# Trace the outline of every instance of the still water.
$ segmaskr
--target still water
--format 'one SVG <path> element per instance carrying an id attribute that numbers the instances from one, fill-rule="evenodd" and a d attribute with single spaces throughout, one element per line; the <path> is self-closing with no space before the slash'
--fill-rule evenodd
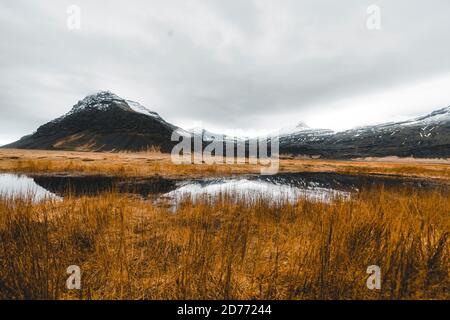
<path id="1" fill-rule="evenodd" d="M 83 195 L 90 195 L 113 190 L 122 193 L 137 195 L 146 199 L 167 199 L 176 203 L 186 197 L 191 197 L 194 201 L 200 197 L 206 197 L 214 199 L 225 193 L 236 199 L 244 196 L 252 198 L 261 197 L 274 201 L 281 200 L 287 200 L 293 202 L 300 197 L 321 201 L 327 201 L 332 198 L 337 197 L 346 198 L 361 188 L 382 185 L 388 188 L 404 187 L 421 188 L 436 188 L 440 185 L 430 181 L 386 178 L 374 176 L 359 176 L 330 173 L 308 173 L 280 174 L 272 176 L 247 176 L 180 180 L 160 178 L 135 178 L 92 176 L 31 176 L 3 173 L 0 176 L 0 194 L 14 196 L 32 194 L 36 202 L 46 198 L 62 198 L 68 193 L 76 196 Z"/>
<path id="2" fill-rule="evenodd" d="M 31 196 L 36 201 L 46 198 L 53 198 L 58 197 L 57 195 L 36 183 L 33 178 L 24 175 L 8 174 L 0 174 L 0 195 L 9 196 Z"/>

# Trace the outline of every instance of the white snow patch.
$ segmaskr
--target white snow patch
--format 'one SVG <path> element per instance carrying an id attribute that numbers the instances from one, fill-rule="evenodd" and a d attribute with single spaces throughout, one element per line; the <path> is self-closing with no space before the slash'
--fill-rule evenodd
<path id="1" fill-rule="evenodd" d="M 155 112 L 151 111 L 137 102 L 130 100 L 126 100 L 126 102 L 132 110 L 138 113 L 140 113 L 156 118 L 160 118 L 159 114 Z"/>

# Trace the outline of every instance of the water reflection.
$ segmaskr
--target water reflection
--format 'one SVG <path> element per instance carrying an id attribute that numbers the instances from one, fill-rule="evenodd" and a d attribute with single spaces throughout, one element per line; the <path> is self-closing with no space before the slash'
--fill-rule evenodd
<path id="1" fill-rule="evenodd" d="M 176 188 L 176 181 L 159 177 L 139 178 L 132 178 L 112 176 L 34 176 L 33 179 L 36 184 L 58 195 L 63 196 L 69 193 L 76 196 L 96 194 L 113 191 L 123 193 L 135 194 L 145 198 L 150 196 L 168 192 Z"/>
<path id="2" fill-rule="evenodd" d="M 0 175 L 0 193 L 10 195 L 25 195 L 31 192 L 37 201 L 49 197 L 59 198 L 69 193 L 76 196 L 87 194 L 88 195 L 111 191 L 137 195 L 145 199 L 162 200 L 168 200 L 175 204 L 185 197 L 189 197 L 195 201 L 200 197 L 205 197 L 213 199 L 224 193 L 237 199 L 243 196 L 252 199 L 259 197 L 266 198 L 272 201 L 283 200 L 294 202 L 300 197 L 320 201 L 326 201 L 335 197 L 348 197 L 353 193 L 364 187 L 383 186 L 390 188 L 400 187 L 423 188 L 432 188 L 439 187 L 438 183 L 422 180 L 383 178 L 384 177 L 347 175 L 332 173 L 288 173 L 271 176 L 241 176 L 237 177 L 181 180 L 166 179 L 161 177 L 137 178 L 94 176 L 26 176 L 6 173 Z"/>
<path id="3" fill-rule="evenodd" d="M 213 199 L 222 194 L 230 195 L 238 199 L 243 197 L 247 199 L 264 198 L 272 201 L 285 200 L 291 202 L 295 202 L 299 198 L 305 198 L 318 201 L 327 201 L 332 198 L 337 197 L 347 197 L 351 194 L 346 191 L 329 188 L 325 188 L 318 185 L 314 186 L 307 185 L 303 186 L 287 183 L 283 183 L 278 180 L 273 180 L 249 178 L 239 178 L 235 179 L 218 179 L 190 181 L 181 183 L 179 187 L 174 190 L 163 195 L 165 199 L 173 199 L 176 204 L 184 198 L 191 198 L 194 202 L 200 198 L 205 198 Z"/>
<path id="4" fill-rule="evenodd" d="M 24 175 L 8 174 L 0 173 L 0 195 L 11 196 L 28 196 L 33 197 L 33 201 L 39 201 L 48 198 L 60 198 L 45 188 L 36 183 L 33 178 L 28 177 Z"/>

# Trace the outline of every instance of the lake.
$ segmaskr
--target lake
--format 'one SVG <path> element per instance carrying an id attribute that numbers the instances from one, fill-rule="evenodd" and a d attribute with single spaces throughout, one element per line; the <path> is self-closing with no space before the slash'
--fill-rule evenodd
<path id="1" fill-rule="evenodd" d="M 0 194 L 14 196 L 32 194 L 35 202 L 46 198 L 61 198 L 69 193 L 76 196 L 98 194 L 103 192 L 114 191 L 138 196 L 145 199 L 160 200 L 168 200 L 175 204 L 188 196 L 194 201 L 200 197 L 206 197 L 213 200 L 221 195 L 226 194 L 233 198 L 238 199 L 242 197 L 251 198 L 261 197 L 273 201 L 286 200 L 293 203 L 300 197 L 318 201 L 328 201 L 334 197 L 347 198 L 362 188 L 381 186 L 388 188 L 411 188 L 430 189 L 443 187 L 439 183 L 428 180 L 393 178 L 365 175 L 350 175 L 331 173 L 285 173 L 269 176 L 250 175 L 234 177 L 191 179 L 182 180 L 157 177 L 143 178 L 112 177 L 106 176 L 69 176 L 21 175 L 10 173 L 0 173 Z"/>

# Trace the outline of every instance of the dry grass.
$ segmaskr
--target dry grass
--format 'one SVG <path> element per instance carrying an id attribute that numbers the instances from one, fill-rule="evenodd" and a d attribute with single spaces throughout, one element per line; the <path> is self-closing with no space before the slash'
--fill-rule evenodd
<path id="1" fill-rule="evenodd" d="M 154 176 L 158 175 L 168 177 L 195 177 L 210 176 L 214 175 L 218 176 L 247 173 L 260 173 L 258 166 L 248 164 L 244 165 L 197 165 L 189 164 L 177 165 L 172 163 L 170 155 L 156 152 L 122 153 L 110 153 L 51 151 L 7 150 L 0 150 L 0 171 L 4 171 L 24 173 L 37 173 L 103 175 L 138 176 Z"/>
<path id="2" fill-rule="evenodd" d="M 191 164 L 179 165 L 173 164 L 169 154 L 154 152 L 128 153 L 107 153 L 56 151 L 41 151 L 0 149 L 0 171 L 18 172 L 22 173 L 92 175 L 149 176 L 159 175 L 167 177 L 178 178 L 234 175 L 239 174 L 259 174 L 261 166 L 251 164 L 219 165 L 195 165 Z M 281 159 L 279 172 L 330 172 L 360 174 L 372 174 L 436 179 L 450 181 L 450 161 L 443 160 L 439 161 L 418 161 L 414 162 L 410 159 L 405 159 L 378 161 L 357 161 L 317 160 Z"/>
<path id="3" fill-rule="evenodd" d="M 319 203 L 300 199 L 295 205 L 287 203 L 272 203 L 266 200 L 231 199 L 226 196 L 214 204 L 204 202 L 193 205 L 188 200 L 180 206 L 175 214 L 163 207 L 158 207 L 144 201 L 112 193 L 94 197 L 66 198 L 62 201 L 50 201 L 34 204 L 28 199 L 0 197 L 0 298 L 7 299 L 282 299 L 450 299 L 449 260 L 450 200 L 447 194 L 438 192 L 389 191 L 381 189 L 363 191 L 350 200 L 336 199 L 329 203 Z M 65 290 L 66 268 L 74 263 L 82 269 L 82 291 Z M 366 268 L 373 264 L 381 266 L 382 275 L 382 290 L 369 291 L 366 286 Z"/>

